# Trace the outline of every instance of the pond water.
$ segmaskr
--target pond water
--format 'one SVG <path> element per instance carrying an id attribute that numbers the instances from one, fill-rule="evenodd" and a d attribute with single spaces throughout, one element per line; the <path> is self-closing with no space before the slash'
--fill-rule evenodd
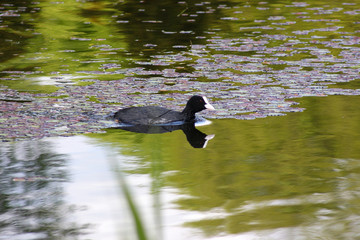
<path id="1" fill-rule="evenodd" d="M 360 236 L 360 130 L 359 96 L 334 96 L 323 98 L 303 98 L 300 105 L 308 109 L 302 113 L 292 113 L 286 116 L 244 121 L 232 119 L 215 120 L 209 125 L 198 127 L 201 132 L 215 135 L 204 148 L 192 148 L 181 130 L 162 134 L 146 134 L 110 129 L 101 134 L 89 134 L 80 136 L 48 138 L 43 140 L 6 143 L 1 146 L 2 239 L 252 239 L 355 239 Z"/>
<path id="2" fill-rule="evenodd" d="M 48 0 L 31 1 L 3 0 L 0 4 L 0 230 L 0 239 L 165 239 L 360 239 L 360 47 L 360 1 L 330 1 L 106 1 Z M 130 106 L 157 105 L 180 110 L 190 96 L 195 94 L 206 95 L 217 111 L 200 113 L 212 123 L 199 126 L 192 126 L 159 134 L 146 134 L 111 128 L 106 116 L 120 108 Z"/>

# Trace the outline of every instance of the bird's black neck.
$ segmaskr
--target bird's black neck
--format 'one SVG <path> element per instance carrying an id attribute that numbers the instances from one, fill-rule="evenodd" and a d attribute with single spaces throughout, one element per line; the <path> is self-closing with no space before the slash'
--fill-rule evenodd
<path id="1" fill-rule="evenodd" d="M 195 112 L 193 112 L 190 108 L 186 107 L 185 108 L 182 112 L 182 114 L 185 118 L 185 121 L 188 122 L 194 121 L 195 117 Z"/>

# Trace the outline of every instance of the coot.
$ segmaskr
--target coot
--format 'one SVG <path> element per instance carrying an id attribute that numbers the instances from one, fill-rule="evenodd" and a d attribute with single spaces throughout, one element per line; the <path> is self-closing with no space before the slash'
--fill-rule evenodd
<path id="1" fill-rule="evenodd" d="M 204 96 L 199 96 L 195 95 L 190 98 L 187 103 L 186 106 L 182 112 L 167 109 L 162 107 L 154 106 L 135 107 L 131 107 L 119 110 L 114 114 L 114 118 L 117 122 L 126 124 L 137 125 L 158 125 L 171 123 L 175 122 L 186 123 L 191 122 L 195 122 L 195 113 L 199 112 L 206 109 L 215 110 L 213 106 L 209 103 L 207 98 Z"/>

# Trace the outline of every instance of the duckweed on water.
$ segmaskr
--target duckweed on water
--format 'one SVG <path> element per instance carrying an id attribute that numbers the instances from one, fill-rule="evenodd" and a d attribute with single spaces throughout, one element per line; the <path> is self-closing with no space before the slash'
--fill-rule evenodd
<path id="1" fill-rule="evenodd" d="M 59 39 L 52 35 L 53 42 L 48 42 L 39 50 L 38 39 L 49 34 L 38 27 L 39 34 L 27 35 L 29 45 L 34 47 L 36 51 L 9 57 L 10 61 L 0 68 L 0 136 L 3 141 L 28 138 L 40 138 L 48 136 L 67 136 L 80 133 L 101 132 L 106 125 L 105 118 L 121 106 L 159 105 L 179 110 L 192 94 L 204 94 L 211 100 L 217 111 L 201 113 L 208 118 L 224 118 L 251 119 L 302 111 L 294 99 L 307 96 L 360 95 L 359 84 L 360 40 L 358 28 L 359 4 L 328 3 L 321 7 L 304 2 L 296 2 L 280 7 L 267 2 L 254 1 L 244 5 L 236 3 L 226 4 L 209 3 L 180 8 L 174 17 L 180 22 L 187 22 L 184 26 L 169 27 L 164 19 L 156 15 L 153 20 L 143 19 L 137 13 L 119 14 L 107 19 L 120 29 L 133 29 L 139 32 L 137 36 L 129 35 L 128 30 L 119 32 L 125 35 L 113 36 L 118 30 L 103 28 L 95 23 L 86 25 L 94 32 L 102 32 L 101 38 L 87 30 L 80 38 L 78 31 L 67 31 L 66 39 Z M 13 13 L 15 19 L 26 13 L 13 11 L 12 5 L 3 5 L 0 20 L 5 19 L 5 14 Z M 202 22 L 202 16 L 208 16 L 210 24 L 203 22 L 203 28 L 187 29 L 183 27 Z M 137 22 L 130 18 L 131 14 L 142 21 Z M 63 46 L 63 41 L 71 42 L 69 46 Z M 127 37 L 130 41 L 125 44 L 122 40 Z M 6 32 L 9 26 L 1 25 Z M 28 31 L 35 31 L 29 24 Z M 36 25 L 33 20 L 24 19 Z M 145 39 L 140 36 L 150 36 Z M 147 5 L 140 8 L 146 9 Z"/>

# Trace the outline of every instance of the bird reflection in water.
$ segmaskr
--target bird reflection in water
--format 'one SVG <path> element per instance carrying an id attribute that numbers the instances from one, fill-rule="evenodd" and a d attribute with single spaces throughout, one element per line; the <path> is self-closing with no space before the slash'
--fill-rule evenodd
<path id="1" fill-rule="evenodd" d="M 205 125 L 202 123 L 209 123 L 209 121 L 203 119 L 195 123 L 172 124 L 156 125 L 135 125 L 117 124 L 119 125 L 112 128 L 120 129 L 132 132 L 140 133 L 155 134 L 170 132 L 177 130 L 182 130 L 185 135 L 190 145 L 195 148 L 205 148 L 209 140 L 213 139 L 216 135 L 208 135 L 198 130 L 195 125 Z"/>

